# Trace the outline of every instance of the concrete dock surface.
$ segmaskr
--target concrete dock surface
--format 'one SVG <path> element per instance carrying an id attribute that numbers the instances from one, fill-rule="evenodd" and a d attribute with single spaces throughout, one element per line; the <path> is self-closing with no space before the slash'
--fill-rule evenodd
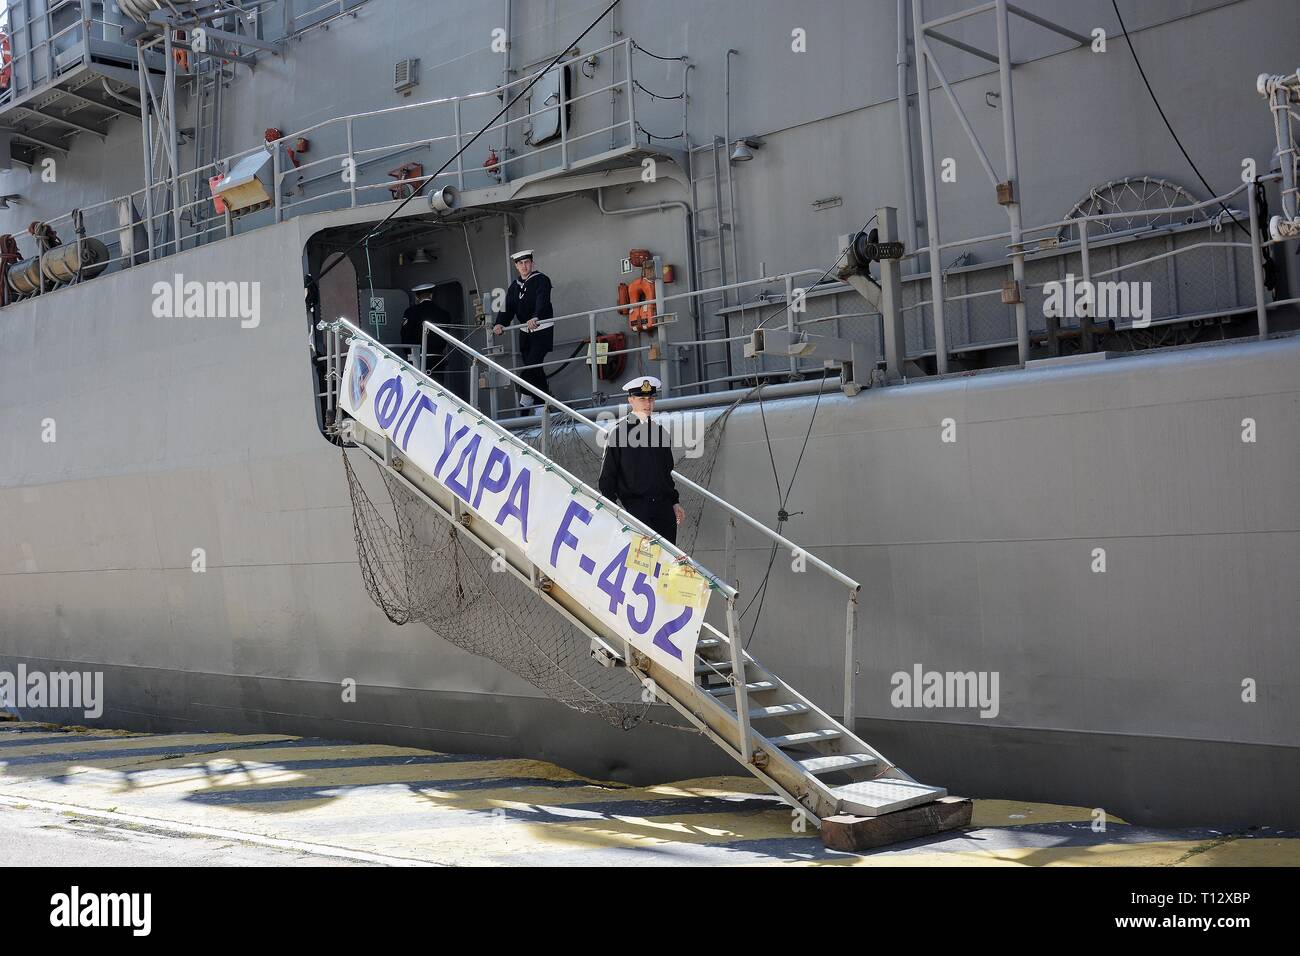
<path id="1" fill-rule="evenodd" d="M 1035 866 L 1300 866 L 1300 833 L 1266 828 L 1237 832 L 1204 828 L 1164 829 L 1132 826 L 1112 817 L 1096 830 L 1092 808 L 977 799 L 970 828 L 859 855 L 824 849 L 816 830 L 752 779 L 728 776 L 636 787 L 585 778 L 548 763 L 271 734 L 145 734 L 0 721 L 0 865 L 140 866 L 145 865 L 306 865 L 611 866 L 634 865 Z"/>

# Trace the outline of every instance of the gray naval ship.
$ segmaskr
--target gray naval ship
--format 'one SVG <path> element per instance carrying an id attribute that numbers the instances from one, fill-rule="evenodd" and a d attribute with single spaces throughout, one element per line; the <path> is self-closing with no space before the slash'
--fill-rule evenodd
<path id="1" fill-rule="evenodd" d="M 449 336 L 438 383 L 527 443 L 544 431 L 510 380 L 525 332 L 490 333 L 515 252 L 528 249 L 556 290 L 548 389 L 586 416 L 617 408 L 622 384 L 647 372 L 663 380 L 662 411 L 707 421 L 702 455 L 679 466 L 732 511 L 691 493 L 690 553 L 725 576 L 740 601 L 713 599 L 708 616 L 806 701 L 950 793 L 1076 804 L 1152 824 L 1300 825 L 1300 337 L 1295 121 L 1300 114 L 1300 24 L 1292 0 L 816 0 L 623 0 L 612 7 L 570 0 L 7 0 L 0 98 L 0 253 L 4 274 L 0 350 L 0 671 L 102 673 L 101 725 L 153 730 L 267 730 L 553 760 L 601 779 L 661 781 L 728 771 L 727 748 L 662 702 L 621 726 L 566 703 L 486 644 L 493 635 L 424 627 L 441 605 L 431 598 L 417 615 L 380 592 L 375 512 L 397 509 L 340 412 L 343 336 L 426 363 L 400 327 L 414 287 L 430 283 Z M 551 457 L 578 471 L 590 441 L 557 411 Z M 85 723 L 81 710 L 51 702 L 22 712 Z M 772 692 L 759 681 L 717 694 Z"/>

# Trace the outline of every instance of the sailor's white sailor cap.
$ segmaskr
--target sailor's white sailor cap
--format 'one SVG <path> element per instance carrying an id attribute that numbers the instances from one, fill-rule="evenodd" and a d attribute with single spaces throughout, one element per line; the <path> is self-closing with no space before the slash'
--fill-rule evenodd
<path id="1" fill-rule="evenodd" d="M 413 286 L 411 290 L 412 293 L 418 293 L 427 291 L 431 291 L 436 288 L 437 283 L 427 282 Z"/>
<path id="2" fill-rule="evenodd" d="M 530 259 L 534 258 L 534 250 L 530 249 L 514 252 L 510 257 L 513 262 L 518 262 L 524 259 Z"/>
<path id="3" fill-rule="evenodd" d="M 633 379 L 623 386 L 630 396 L 652 397 L 657 395 L 659 390 L 662 386 L 662 382 L 657 377 L 645 375 Z"/>

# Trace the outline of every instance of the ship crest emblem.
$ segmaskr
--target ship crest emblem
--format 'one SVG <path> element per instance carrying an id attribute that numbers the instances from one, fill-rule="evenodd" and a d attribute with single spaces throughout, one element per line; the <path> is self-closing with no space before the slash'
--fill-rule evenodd
<path id="1" fill-rule="evenodd" d="M 353 408 L 360 408 L 363 404 L 366 394 L 366 386 L 377 365 L 377 360 L 374 353 L 363 347 L 357 347 L 353 354 L 353 360 L 352 373 L 349 380 L 349 391 Z"/>

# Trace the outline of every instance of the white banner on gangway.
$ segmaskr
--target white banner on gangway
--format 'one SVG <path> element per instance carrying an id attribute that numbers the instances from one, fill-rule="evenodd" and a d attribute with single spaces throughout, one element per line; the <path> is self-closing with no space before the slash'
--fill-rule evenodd
<path id="1" fill-rule="evenodd" d="M 607 508 L 597 510 L 591 497 L 574 494 L 568 481 L 547 470 L 535 453 L 529 456 L 453 398 L 440 396 L 396 361 L 353 339 L 347 356 L 340 396 L 341 409 L 370 429 L 387 435 L 409 460 L 440 483 L 477 516 L 495 526 L 570 595 L 638 650 L 686 681 L 694 681 L 694 651 L 709 598 L 707 588 L 699 608 L 668 603 L 656 590 L 657 579 L 666 566 L 658 562 L 651 576 L 625 567 L 633 535 Z"/>

